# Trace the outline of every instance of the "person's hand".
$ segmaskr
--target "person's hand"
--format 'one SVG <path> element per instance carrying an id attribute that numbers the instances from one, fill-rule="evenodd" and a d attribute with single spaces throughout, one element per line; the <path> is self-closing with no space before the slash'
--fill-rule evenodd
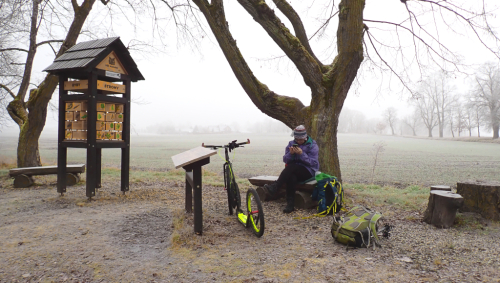
<path id="1" fill-rule="evenodd" d="M 293 147 L 289 147 L 290 154 L 292 154 L 292 155 L 296 153 L 296 149 L 298 148 L 291 146 Z"/>
<path id="2" fill-rule="evenodd" d="M 295 149 L 295 153 L 299 155 L 301 155 L 303 152 L 301 148 L 300 147 L 296 147 Z"/>

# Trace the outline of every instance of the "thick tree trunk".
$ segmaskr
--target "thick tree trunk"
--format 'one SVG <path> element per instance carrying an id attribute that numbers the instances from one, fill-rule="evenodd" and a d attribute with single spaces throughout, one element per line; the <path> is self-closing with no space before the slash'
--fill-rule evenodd
<path id="1" fill-rule="evenodd" d="M 30 92 L 30 97 L 27 104 L 28 106 L 28 120 L 22 125 L 19 137 L 17 155 L 17 161 L 18 167 L 33 167 L 42 165 L 39 153 L 39 146 L 38 141 L 45 125 L 47 113 L 48 104 L 58 83 L 58 79 L 56 76 L 48 75 L 47 76 L 40 86 Z"/>
<path id="2" fill-rule="evenodd" d="M 428 137 L 432 137 L 432 128 L 428 128 Z"/>

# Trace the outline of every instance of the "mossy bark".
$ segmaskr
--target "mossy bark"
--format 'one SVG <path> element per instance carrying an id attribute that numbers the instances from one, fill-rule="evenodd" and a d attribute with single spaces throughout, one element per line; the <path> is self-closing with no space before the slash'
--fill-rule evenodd
<path id="1" fill-rule="evenodd" d="M 41 166 L 38 141 L 45 125 L 48 105 L 54 91 L 58 84 L 57 76 L 47 75 L 42 83 L 35 89 L 31 90 L 28 101 L 24 102 L 27 89 L 21 88 L 16 97 L 7 107 L 9 113 L 11 117 L 18 125 L 20 130 L 17 153 L 17 167 L 28 167 Z M 68 49 L 75 44 L 84 23 L 96 0 L 85 0 L 79 7 L 75 0 L 72 1 L 74 7 L 75 17 L 69 29 L 66 37 L 56 57 L 61 55 Z M 32 60 L 26 64 L 31 66 L 34 56 L 28 57 L 28 60 Z M 31 34 L 31 39 L 36 41 L 36 35 Z M 31 73 L 31 69 L 30 72 L 25 72 L 25 76 Z M 22 81 L 29 81 L 28 77 Z"/>
<path id="2" fill-rule="evenodd" d="M 299 16 L 286 1 L 274 0 L 277 6 L 293 25 L 296 35 L 292 34 L 263 0 L 237 0 L 242 6 L 267 33 L 295 65 L 302 76 L 306 85 L 310 86 L 312 99 L 310 106 L 305 106 L 296 98 L 276 94 L 256 78 L 240 52 L 230 32 L 224 13 L 223 0 L 212 0 L 210 4 L 207 0 L 193 0 L 205 17 L 236 77 L 251 100 L 262 112 L 282 122 L 291 128 L 301 124 L 306 125 L 308 132 L 317 142 L 320 148 L 320 170 L 335 175 L 341 180 L 341 172 L 338 156 L 337 137 L 338 119 L 348 92 L 363 59 L 363 20 L 364 0 L 342 0 L 339 5 L 339 25 L 337 35 L 338 54 L 331 64 L 327 65 L 322 64 L 313 53 L 308 43 L 304 28 Z"/>

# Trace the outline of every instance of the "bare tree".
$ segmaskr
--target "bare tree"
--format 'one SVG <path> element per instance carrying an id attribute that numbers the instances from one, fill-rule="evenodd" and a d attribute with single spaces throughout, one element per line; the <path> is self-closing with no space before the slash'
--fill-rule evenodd
<path id="1" fill-rule="evenodd" d="M 463 130 L 467 129 L 467 114 L 466 110 L 463 105 L 460 101 L 457 101 L 451 105 L 448 109 L 449 123 L 451 132 L 453 137 L 455 137 L 454 131 L 458 132 L 456 133 L 459 138 Z"/>
<path id="2" fill-rule="evenodd" d="M 403 123 L 407 125 L 407 126 L 411 128 L 413 136 L 417 136 L 416 131 L 418 127 L 421 123 L 421 118 L 419 114 L 418 110 L 416 110 L 414 111 L 403 119 Z"/>
<path id="3" fill-rule="evenodd" d="M 380 121 L 377 124 L 376 122 L 374 129 L 373 129 L 376 134 L 382 134 L 385 130 L 387 127 L 387 126 L 384 122 Z"/>
<path id="4" fill-rule="evenodd" d="M 444 72 L 437 72 L 427 77 L 420 83 L 419 90 L 419 94 L 426 96 L 434 105 L 435 116 L 437 121 L 439 132 L 439 137 L 443 137 L 444 133 L 444 127 L 446 123 L 447 115 L 454 100 L 453 91 L 454 93 L 454 87 L 449 84 L 449 80 L 448 75 Z"/>
<path id="5" fill-rule="evenodd" d="M 417 110 L 424 124 L 428 131 L 428 137 L 432 137 L 432 132 L 434 128 L 438 125 L 437 117 L 436 116 L 435 105 L 430 97 L 424 94 L 425 95 L 418 95 L 418 98 L 413 99 L 413 103 Z"/>
<path id="6" fill-rule="evenodd" d="M 475 126 L 474 115 L 474 109 L 471 107 L 467 107 L 469 106 L 465 103 L 460 103 L 461 110 L 462 108 L 463 110 L 463 123 L 464 129 L 466 129 L 469 133 L 469 137 L 473 136 L 472 135 L 472 130 Z"/>
<path id="7" fill-rule="evenodd" d="M 264 113 L 282 122 L 291 128 L 301 124 L 305 124 L 311 136 L 316 139 L 320 148 L 320 163 L 323 171 L 332 173 L 341 179 L 340 165 L 338 160 L 337 135 L 339 118 L 345 99 L 365 57 L 369 67 L 377 67 L 381 70 L 390 72 L 408 89 L 409 72 L 412 68 L 409 64 L 416 63 L 419 68 L 425 68 L 427 64 L 437 64 L 444 68 L 459 70 L 459 56 L 448 49 L 444 43 L 440 41 L 439 30 L 436 19 L 445 25 L 450 18 L 454 19 L 454 26 L 459 24 L 473 33 L 488 50 L 499 55 L 483 38 L 492 37 L 494 41 L 499 42 L 486 20 L 488 16 L 487 10 L 482 6 L 474 10 L 467 10 L 454 1 L 435 1 L 429 0 L 407 1 L 395 1 L 407 14 L 407 18 L 402 21 L 398 19 L 364 19 L 365 0 L 341 0 L 336 9 L 334 1 L 329 1 L 322 10 L 325 14 L 324 20 L 311 36 L 307 35 L 303 20 L 289 2 L 284 0 L 273 0 L 273 9 L 264 0 L 238 0 L 238 2 L 276 44 L 297 69 L 311 93 L 311 101 L 307 107 L 299 99 L 275 93 L 255 75 L 242 54 L 229 28 L 225 13 L 223 0 L 192 0 L 204 16 L 237 79 L 254 104 Z M 331 23 L 337 23 L 336 43 L 325 64 L 316 56 L 310 43 L 310 38 L 328 34 Z M 390 43 L 380 39 L 389 28 L 396 41 Z M 279 17 L 285 17 L 291 24 L 290 30 Z M 406 44 L 400 44 L 407 39 L 413 43 L 409 48 L 403 48 Z M 434 19 L 434 24 L 427 25 L 428 19 Z M 163 0 L 169 5 L 178 1 Z M 401 58 L 404 51 L 409 51 L 407 57 Z M 386 57 L 386 51 L 396 55 Z M 186 9 L 194 11 L 193 7 L 186 5 Z M 406 39 L 402 39 L 402 34 L 409 35 Z M 399 66 L 394 62 L 403 62 Z M 316 1 L 309 5 L 317 5 Z"/>
<path id="8" fill-rule="evenodd" d="M 500 120 L 500 69 L 497 64 L 487 63 L 482 66 L 478 71 L 475 81 L 475 86 L 471 102 L 479 107 L 488 111 L 488 121 L 493 131 L 493 139 L 499 138 Z"/>
<path id="9" fill-rule="evenodd" d="M 396 108 L 392 107 L 389 107 L 383 112 L 383 116 L 386 123 L 387 122 L 391 130 L 392 135 L 395 135 L 395 132 L 396 124 L 398 120 L 397 116 L 397 112 Z"/>
<path id="10" fill-rule="evenodd" d="M 479 138 L 480 136 L 480 129 L 484 124 L 485 119 L 483 107 L 479 104 L 472 103 L 470 104 L 470 108 L 473 112 L 473 117 L 474 125 L 477 129 L 477 132 Z"/>

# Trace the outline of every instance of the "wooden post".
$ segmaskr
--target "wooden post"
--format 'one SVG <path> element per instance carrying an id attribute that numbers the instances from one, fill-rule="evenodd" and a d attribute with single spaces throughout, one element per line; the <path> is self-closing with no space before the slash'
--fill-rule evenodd
<path id="1" fill-rule="evenodd" d="M 61 145 L 65 137 L 65 102 L 64 97 L 66 93 L 63 86 L 65 81 L 68 79 L 64 76 L 59 76 L 59 102 L 58 141 L 58 155 L 57 159 L 58 163 L 57 182 L 57 192 L 63 195 L 66 191 L 66 177 L 67 155 L 67 148 Z"/>
<path id="2" fill-rule="evenodd" d="M 96 188 L 101 188 L 102 186 L 101 182 L 102 176 L 101 167 L 102 169 L 102 150 L 101 148 L 97 148 L 96 151 Z"/>
<path id="3" fill-rule="evenodd" d="M 122 150 L 121 171 L 121 191 L 124 193 L 129 190 L 129 182 L 130 148 L 130 137 L 131 105 L 131 83 L 130 79 L 124 80 L 124 83 L 126 88 L 125 93 L 123 97 L 125 98 L 126 102 L 124 106 L 124 113 L 123 131 L 122 133 L 124 143 L 125 141 L 125 146 Z"/>
<path id="4" fill-rule="evenodd" d="M 192 211 L 192 205 L 193 207 L 192 200 L 193 196 L 192 192 L 192 188 L 191 183 L 189 177 L 189 173 L 192 173 L 192 171 L 188 171 L 186 168 L 185 185 L 185 209 L 187 213 L 191 213 Z"/>
<path id="5" fill-rule="evenodd" d="M 201 235 L 202 233 L 203 227 L 202 204 L 202 170 L 201 165 L 197 167 L 193 168 L 193 180 L 194 202 L 194 233 Z"/>
<path id="6" fill-rule="evenodd" d="M 87 175 L 86 186 L 86 195 L 89 199 L 95 195 L 95 189 L 97 186 L 97 165 L 98 167 L 97 160 L 96 134 L 97 111 L 96 107 L 97 101 L 97 75 L 93 72 L 89 73 L 88 88 L 88 105 L 87 142 L 86 140 L 87 148 L 87 170 L 86 177 Z"/>
<path id="7" fill-rule="evenodd" d="M 447 191 L 433 190 L 435 191 L 431 191 L 429 199 L 428 206 L 425 212 L 423 221 L 429 224 L 431 224 L 439 228 L 448 228 L 452 226 L 455 219 L 457 209 L 461 207 L 464 201 L 463 197 L 458 194 Z"/>

